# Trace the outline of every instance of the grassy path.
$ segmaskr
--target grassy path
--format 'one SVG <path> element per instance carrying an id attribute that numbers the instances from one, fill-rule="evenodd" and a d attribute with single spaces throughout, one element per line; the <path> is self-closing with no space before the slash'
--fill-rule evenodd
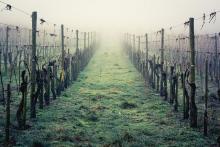
<path id="1" fill-rule="evenodd" d="M 128 61 L 126 57 L 122 55 L 118 51 L 110 50 L 105 51 L 99 50 L 83 73 L 81 73 L 79 79 L 59 98 L 55 101 L 47 108 L 38 112 L 38 118 L 30 130 L 20 132 L 16 138 L 18 146 L 29 146 L 34 142 L 38 142 L 45 145 L 58 146 L 101 146 L 105 147 L 116 146 L 203 146 L 207 146 L 209 140 L 204 138 L 201 133 L 192 130 L 182 123 L 172 111 L 168 104 L 164 102 L 149 89 L 145 88 L 143 80 L 134 68 Z"/>

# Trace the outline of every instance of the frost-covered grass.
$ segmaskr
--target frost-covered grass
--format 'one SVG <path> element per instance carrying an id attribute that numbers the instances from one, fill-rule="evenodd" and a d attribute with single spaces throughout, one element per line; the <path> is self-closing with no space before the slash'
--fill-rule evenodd
<path id="1" fill-rule="evenodd" d="M 38 110 L 36 121 L 31 123 L 32 127 L 24 131 L 16 131 L 12 134 L 15 138 L 17 146 L 30 146 L 34 143 L 38 143 L 47 146 L 102 146 L 106 147 L 115 146 L 199 146 L 207 146 L 215 142 L 212 139 L 203 137 L 202 133 L 188 127 L 188 124 L 180 120 L 179 114 L 174 113 L 168 103 L 164 101 L 149 88 L 145 84 L 141 77 L 125 56 L 116 50 L 99 50 L 95 55 L 85 70 L 80 75 L 77 81 L 69 88 L 56 100 L 52 102 L 50 106 L 42 110 Z"/>

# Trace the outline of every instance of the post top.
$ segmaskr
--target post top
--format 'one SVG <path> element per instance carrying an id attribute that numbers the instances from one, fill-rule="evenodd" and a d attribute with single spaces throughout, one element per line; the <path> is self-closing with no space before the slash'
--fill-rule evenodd
<path id="1" fill-rule="evenodd" d="M 189 20 L 194 20 L 194 18 L 192 17 L 190 17 Z"/>

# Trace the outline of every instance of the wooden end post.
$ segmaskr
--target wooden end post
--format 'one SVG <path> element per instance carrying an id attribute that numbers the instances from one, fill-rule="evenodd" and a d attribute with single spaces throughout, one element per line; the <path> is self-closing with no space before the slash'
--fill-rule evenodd
<path id="1" fill-rule="evenodd" d="M 31 65 L 31 91 L 30 95 L 31 99 L 31 108 L 30 117 L 32 118 L 36 118 L 36 110 L 35 106 L 36 108 L 35 99 L 36 99 L 35 97 L 35 93 L 36 77 L 36 40 L 37 24 L 37 12 L 33 12 L 32 15 L 32 48 Z"/>
<path id="2" fill-rule="evenodd" d="M 190 46 L 190 50 L 191 54 L 190 61 L 191 59 L 190 63 L 191 67 L 190 68 L 190 84 L 191 88 L 190 95 L 190 125 L 191 127 L 196 128 L 197 126 L 197 109 L 195 101 L 196 84 L 195 83 L 195 43 L 194 26 L 194 18 L 190 18 L 189 21 L 189 30 Z"/>

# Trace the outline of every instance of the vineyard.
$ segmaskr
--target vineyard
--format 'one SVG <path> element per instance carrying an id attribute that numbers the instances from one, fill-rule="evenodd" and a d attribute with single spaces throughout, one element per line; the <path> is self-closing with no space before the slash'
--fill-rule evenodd
<path id="1" fill-rule="evenodd" d="M 206 136 L 219 135 L 220 124 L 220 120 L 219 116 L 220 112 L 220 63 L 219 54 L 220 50 L 219 45 L 219 33 L 195 35 L 195 32 L 199 32 L 197 28 L 200 24 L 203 28 L 205 24 L 211 25 L 210 24 L 216 16 L 217 12 L 210 13 L 210 18 L 207 20 L 205 16 L 195 19 L 191 18 L 184 23 L 167 29 L 168 30 L 162 29 L 156 32 L 142 36 L 138 36 L 126 33 L 124 37 L 124 48 L 130 60 L 141 74 L 147 83 L 161 96 L 163 100 L 168 102 L 173 107 L 173 111 L 182 113 L 182 121 L 186 120 L 189 122 L 189 126 L 193 128 L 198 128 Z M 185 27 L 184 31 L 180 31 L 181 27 Z"/>
<path id="2" fill-rule="evenodd" d="M 103 42 L 98 32 L 91 30 L 82 30 L 63 24 L 52 23 L 38 16 L 38 12 L 29 13 L 4 2 L 0 1 L 4 7 L 0 12 L 13 13 L 19 13 L 28 19 L 27 25 L 13 25 L 0 22 L 0 146 L 30 146 L 34 147 L 55 146 L 92 146 L 115 147 L 139 146 L 220 146 L 220 32 L 207 33 L 214 26 L 220 11 L 215 11 L 197 18 L 191 18 L 183 23 L 162 29 L 158 31 L 140 34 L 130 33 L 124 33 L 120 38 L 120 44 Z"/>
<path id="3" fill-rule="evenodd" d="M 6 145 L 13 144 L 13 139 L 10 139 L 12 130 L 16 129 L 19 130 L 25 130 L 31 127 L 27 122 L 29 117 L 32 120 L 37 119 L 37 111 L 48 106 L 60 96 L 63 91 L 76 81 L 79 74 L 86 66 L 93 55 L 96 47 L 95 34 L 94 32 L 81 32 L 78 30 L 71 30 L 63 26 L 65 25 L 57 26 L 56 24 L 50 25 L 46 24 L 47 22 L 43 19 L 37 19 L 37 12 L 33 12 L 31 16 L 32 22 L 32 28 L 28 28 L 1 23 L 0 26 L 0 61 L 1 93 L 0 100 L 1 104 L 0 108 L 1 110 L 0 133 L 1 142 L 5 140 Z M 10 11 L 13 7 L 7 3 L 5 9 Z M 4 134 L 5 139 L 2 138 L 2 134 Z M 25 15 L 28 13 L 22 11 Z M 12 124 L 17 121 L 16 125 Z"/>

